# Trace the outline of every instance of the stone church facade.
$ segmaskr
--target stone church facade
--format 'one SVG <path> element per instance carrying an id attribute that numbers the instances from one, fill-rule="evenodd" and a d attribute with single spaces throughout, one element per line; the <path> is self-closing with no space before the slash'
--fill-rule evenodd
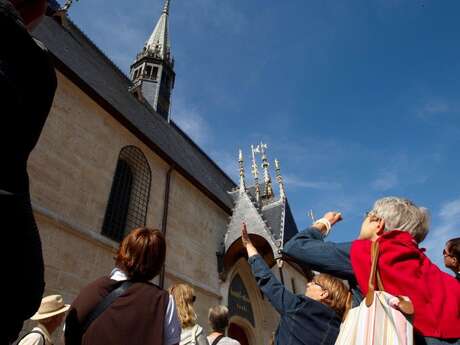
<path id="1" fill-rule="evenodd" d="M 175 75 L 168 34 L 169 1 L 166 0 L 161 16 L 152 34 L 132 65 L 129 79 L 64 15 L 45 19 L 34 33 L 49 49 L 56 66 L 58 86 L 53 106 L 40 140 L 29 161 L 32 203 L 42 240 L 45 264 L 46 294 L 60 293 L 69 304 L 82 287 L 100 276 L 109 274 L 113 266 L 113 257 L 121 237 L 132 227 L 145 225 L 160 229 L 165 233 L 168 247 L 164 271 L 156 282 L 166 288 L 173 283 L 184 282 L 193 286 L 197 295 L 196 308 L 200 324 L 207 328 L 207 309 L 216 304 L 229 304 L 232 313 L 230 334 L 251 345 L 267 344 L 276 327 L 278 317 L 257 287 L 242 252 L 238 233 L 240 221 L 244 220 L 253 226 L 253 234 L 264 249 L 264 255 L 284 284 L 299 293 L 303 293 L 305 280 L 293 266 L 279 264 L 282 245 L 296 230 L 279 174 L 280 195 L 276 198 L 265 176 L 259 187 L 256 176 L 255 186 L 245 187 L 244 166 L 240 169 L 241 180 L 238 186 L 175 124 L 169 110 Z M 267 166 L 262 165 L 264 174 L 269 174 Z"/>

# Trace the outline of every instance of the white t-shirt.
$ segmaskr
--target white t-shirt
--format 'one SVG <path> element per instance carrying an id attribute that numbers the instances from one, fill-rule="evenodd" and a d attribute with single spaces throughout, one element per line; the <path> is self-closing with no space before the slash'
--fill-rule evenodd
<path id="1" fill-rule="evenodd" d="M 181 333 L 181 325 L 178 317 L 176 308 L 175 303 L 173 297 L 169 294 L 169 299 L 165 317 L 164 322 L 164 345 L 172 345 L 180 343 Z M 125 273 L 118 268 L 114 268 L 111 273 L 110 279 L 117 281 L 122 281 L 128 279 Z"/>
<path id="2" fill-rule="evenodd" d="M 240 345 L 240 344 L 237 340 L 224 336 L 225 337 L 221 338 L 217 345 Z M 211 345 L 216 338 L 218 337 L 216 336 L 208 336 L 207 339 L 210 345 Z"/>

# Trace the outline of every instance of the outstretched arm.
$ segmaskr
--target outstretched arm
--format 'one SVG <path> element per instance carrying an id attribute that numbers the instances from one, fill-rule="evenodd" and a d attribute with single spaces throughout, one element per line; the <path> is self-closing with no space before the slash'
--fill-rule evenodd
<path id="1" fill-rule="evenodd" d="M 329 222 L 330 227 L 342 219 L 341 214 L 336 212 L 327 212 L 322 219 L 327 221 L 325 222 L 318 221 L 309 228 L 297 234 L 286 243 L 283 249 L 283 253 L 292 259 L 310 267 L 314 270 L 333 275 L 342 279 L 354 280 L 354 276 L 350 258 L 351 242 L 345 243 L 324 242 L 325 235 L 328 231 L 328 227 L 325 223 Z"/>
<path id="2" fill-rule="evenodd" d="M 289 291 L 275 276 L 258 252 L 252 243 L 247 232 L 246 226 L 243 222 L 242 229 L 242 242 L 248 253 L 248 261 L 256 281 L 262 291 L 276 310 L 282 314 L 290 310 L 295 309 L 299 302 L 301 302 L 298 296 Z"/>

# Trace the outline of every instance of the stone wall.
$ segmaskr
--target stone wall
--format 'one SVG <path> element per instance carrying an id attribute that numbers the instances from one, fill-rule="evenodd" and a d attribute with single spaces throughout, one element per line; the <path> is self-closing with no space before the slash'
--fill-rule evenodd
<path id="1" fill-rule="evenodd" d="M 100 276 L 109 274 L 113 266 L 113 256 L 119 244 L 100 234 L 120 149 L 128 145 L 134 145 L 144 153 L 152 172 L 151 187 L 147 218 L 147 226 L 160 228 L 162 223 L 166 177 L 169 165 L 64 76 L 58 73 L 58 87 L 52 109 L 39 142 L 29 161 L 32 201 L 42 240 L 45 264 L 46 294 L 63 294 L 66 303 L 71 303 L 82 287 Z M 197 298 L 196 307 L 199 323 L 207 330 L 207 311 L 212 305 L 226 302 L 226 283 L 218 280 L 216 252 L 226 230 L 228 215 L 204 194 L 180 174 L 173 171 L 171 178 L 168 219 L 166 232 L 167 246 L 165 289 L 173 283 L 184 282 L 193 285 Z M 253 334 L 254 345 L 265 344 L 275 329 L 278 317 L 267 301 L 263 300 L 244 262 L 240 268 L 253 291 L 251 292 L 262 327 Z M 287 269 L 288 281 L 299 278 L 295 271 Z M 61 344 L 60 334 L 55 335 L 56 344 Z M 30 322 L 24 328 L 30 328 Z"/>
<path id="2" fill-rule="evenodd" d="M 100 234 L 119 152 L 125 145 L 135 145 L 145 154 L 152 172 L 151 187 L 147 219 L 147 226 L 160 228 L 162 223 L 166 177 L 169 166 L 157 155 L 64 76 L 58 73 L 58 87 L 52 109 L 39 142 L 29 161 L 32 201 L 43 244 L 45 266 L 46 294 L 61 293 L 67 303 L 71 302 L 83 286 L 102 275 L 109 274 L 113 266 L 113 256 L 118 244 Z M 219 236 L 223 235 L 228 215 L 180 174 L 173 172 L 171 180 L 169 212 L 167 230 L 166 287 L 173 282 L 186 282 L 196 287 L 198 300 L 197 307 L 200 323 L 206 328 L 207 308 L 220 300 L 216 258 L 215 254 Z"/>

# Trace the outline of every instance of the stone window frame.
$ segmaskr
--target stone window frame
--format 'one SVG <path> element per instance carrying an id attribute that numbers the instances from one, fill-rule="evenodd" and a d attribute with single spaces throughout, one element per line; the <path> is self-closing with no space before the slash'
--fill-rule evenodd
<path id="1" fill-rule="evenodd" d="M 150 194 L 151 182 L 151 169 L 147 159 L 142 151 L 137 147 L 133 145 L 129 145 L 121 148 L 117 162 L 105 214 L 101 234 L 113 240 L 118 242 L 122 240 L 128 232 L 135 228 L 145 226 L 146 222 Z"/>

